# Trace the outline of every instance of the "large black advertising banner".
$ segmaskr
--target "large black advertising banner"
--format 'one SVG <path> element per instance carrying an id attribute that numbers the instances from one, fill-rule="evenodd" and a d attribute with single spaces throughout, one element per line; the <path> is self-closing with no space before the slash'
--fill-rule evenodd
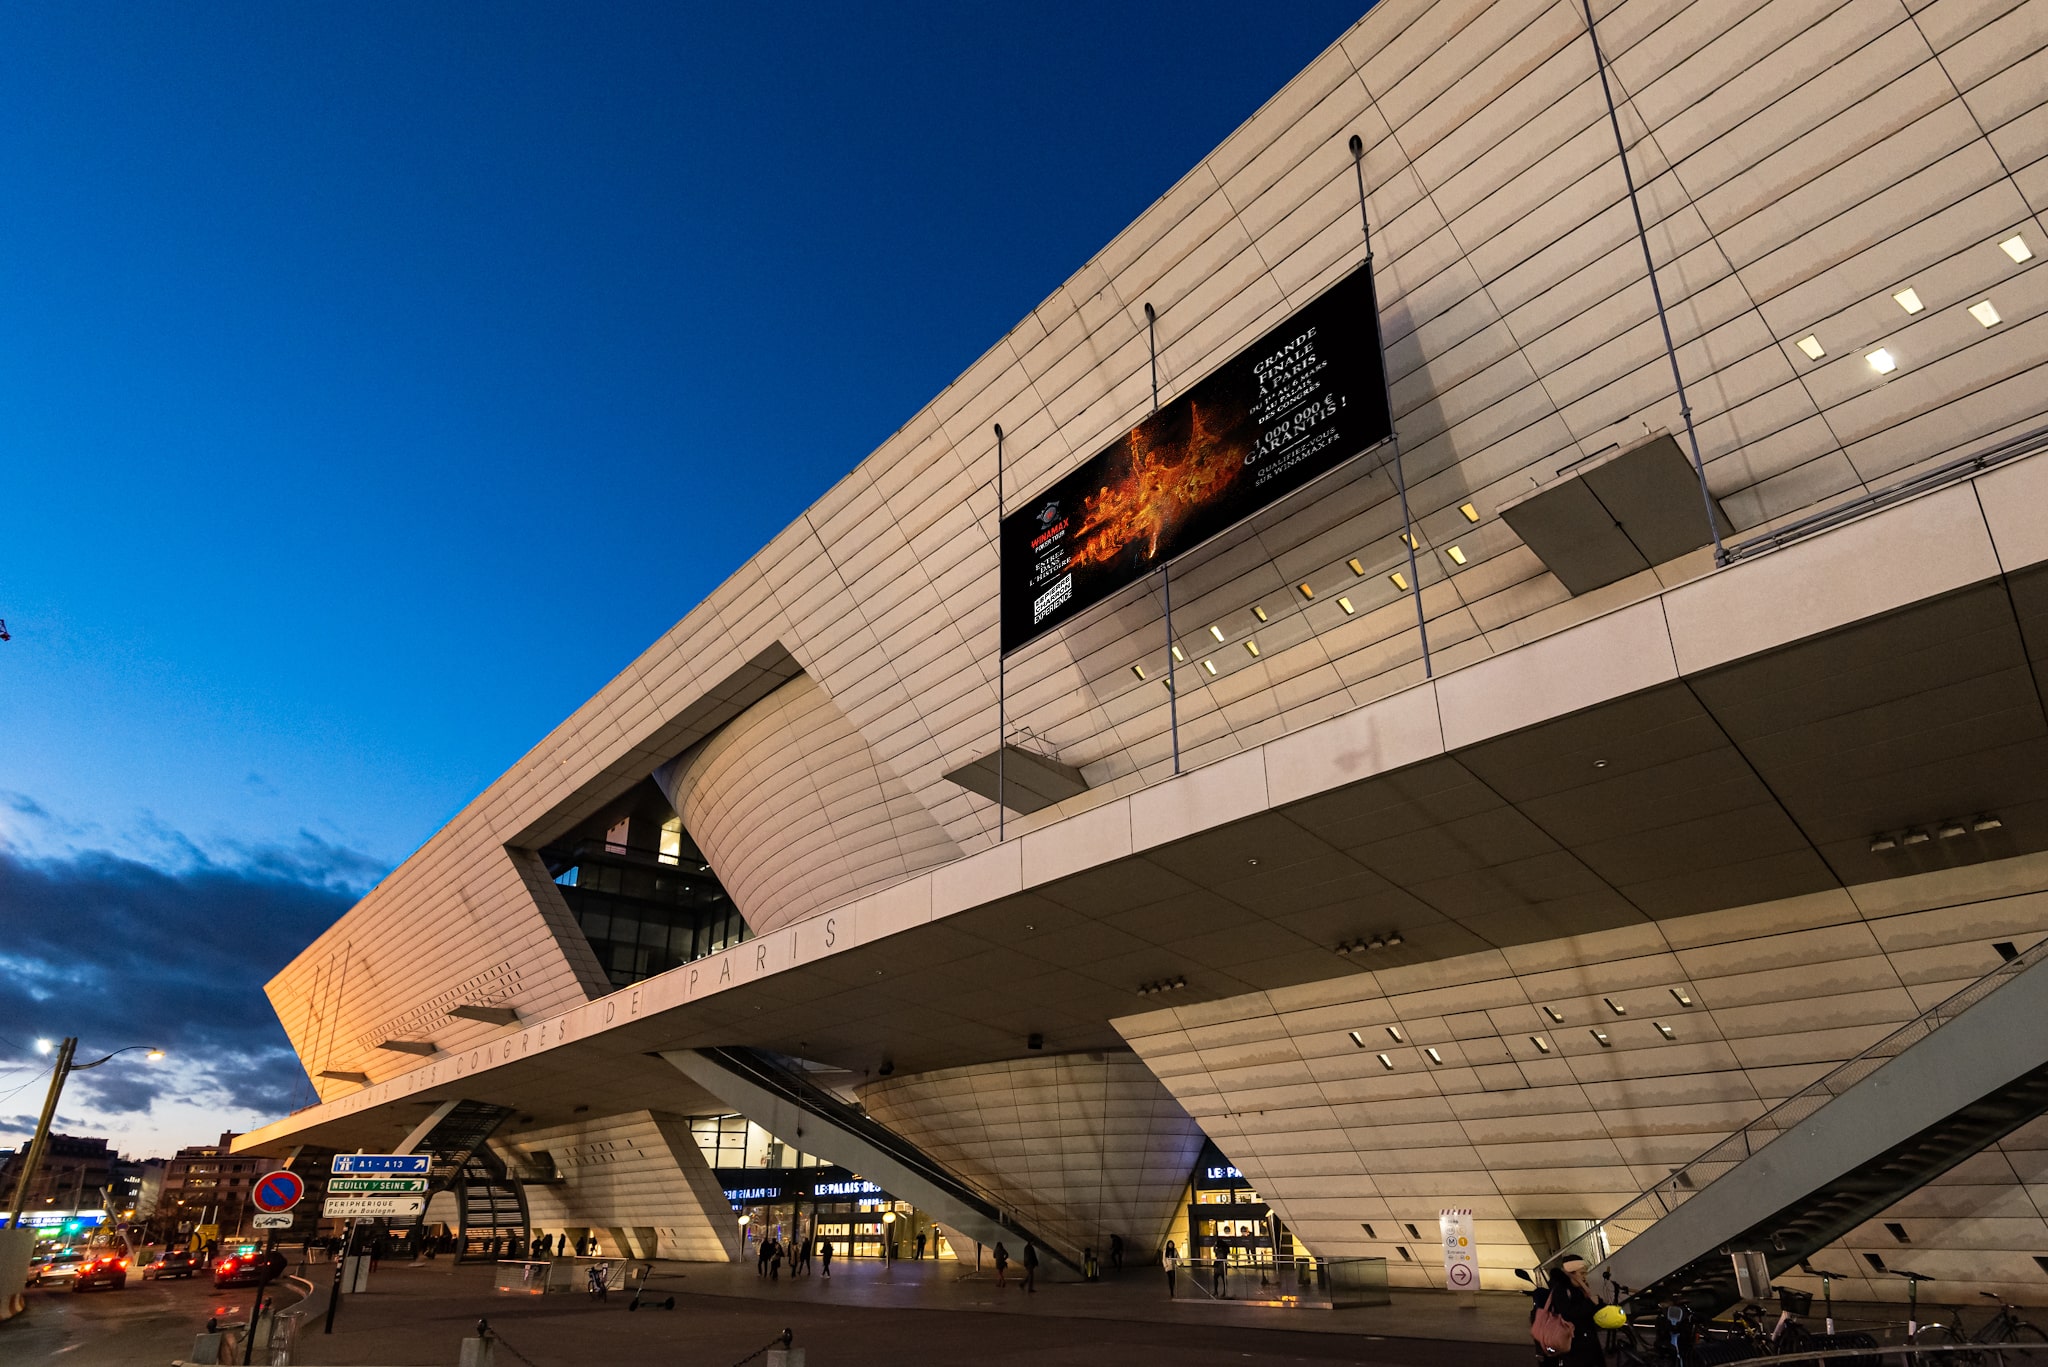
<path id="1" fill-rule="evenodd" d="M 1362 265 L 1108 448 L 1006 517 L 1000 527 L 1001 649 L 1010 652 L 1391 435 L 1383 374 L 1375 291 L 1369 265 Z"/>

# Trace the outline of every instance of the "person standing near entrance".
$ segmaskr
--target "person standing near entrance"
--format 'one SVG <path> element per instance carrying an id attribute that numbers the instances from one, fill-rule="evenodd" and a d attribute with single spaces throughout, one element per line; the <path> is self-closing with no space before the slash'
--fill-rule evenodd
<path id="1" fill-rule="evenodd" d="M 1000 1288 L 1006 1286 L 1006 1273 L 1009 1257 L 1006 1247 L 1000 1240 L 995 1246 L 992 1256 L 996 1275 L 996 1286 Z"/>
<path id="2" fill-rule="evenodd" d="M 927 1234 L 921 1229 L 916 1235 L 915 1242 L 914 1260 L 922 1262 L 927 1241 Z"/>
<path id="3" fill-rule="evenodd" d="M 1170 1239 L 1165 1244 L 1161 1260 L 1166 1276 L 1170 1299 L 1175 1297 L 1175 1282 L 1179 1259 L 1175 1242 Z"/>
<path id="4" fill-rule="evenodd" d="M 1024 1271 L 1022 1286 L 1025 1291 L 1035 1293 L 1035 1276 L 1039 1261 L 1034 1244 L 1027 1240 L 1024 1250 L 1022 1260 Z"/>
<path id="5" fill-rule="evenodd" d="M 829 1238 L 821 1237 L 818 1240 L 818 1255 L 821 1263 L 823 1279 L 830 1280 L 830 1268 L 833 1251 L 833 1246 Z"/>

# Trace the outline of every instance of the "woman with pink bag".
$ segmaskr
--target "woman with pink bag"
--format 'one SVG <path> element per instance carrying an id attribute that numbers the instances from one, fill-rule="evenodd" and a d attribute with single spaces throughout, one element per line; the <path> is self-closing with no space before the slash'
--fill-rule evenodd
<path id="1" fill-rule="evenodd" d="M 1587 1263 L 1581 1257 L 1566 1258 L 1552 1273 L 1547 1290 L 1537 1294 L 1530 1329 L 1539 1351 L 1539 1362 L 1560 1367 L 1605 1367 L 1605 1359 L 1594 1317 L 1600 1304 L 1586 1284 Z"/>

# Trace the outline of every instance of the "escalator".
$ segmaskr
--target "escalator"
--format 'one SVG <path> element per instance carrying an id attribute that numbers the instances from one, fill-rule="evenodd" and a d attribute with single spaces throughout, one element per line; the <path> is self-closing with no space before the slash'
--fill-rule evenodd
<path id="1" fill-rule="evenodd" d="M 2048 1109 L 2048 939 L 1945 1000 L 1716 1145 L 1545 1260 L 1546 1269 L 1569 1255 L 1582 1257 L 1639 1306 L 1682 1300 L 1699 1313 L 1716 1314 L 1739 1300 L 1730 1253 L 1761 1252 L 1774 1276 L 1790 1269 Z"/>
<path id="2" fill-rule="evenodd" d="M 999 1198 L 954 1174 L 910 1143 L 809 1078 L 791 1062 L 760 1050 L 733 1047 L 667 1051 L 661 1056 L 703 1088 L 770 1133 L 874 1181 L 893 1196 L 912 1202 L 949 1230 L 985 1244 L 1006 1243 L 1016 1259 L 1027 1242 L 1035 1245 L 1046 1258 L 1078 1274 L 1082 1252 L 1032 1231 Z"/>

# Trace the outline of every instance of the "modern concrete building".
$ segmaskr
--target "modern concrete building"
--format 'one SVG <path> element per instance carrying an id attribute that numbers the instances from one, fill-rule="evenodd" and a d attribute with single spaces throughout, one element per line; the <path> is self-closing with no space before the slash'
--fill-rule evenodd
<path id="1" fill-rule="evenodd" d="M 1468 1209 L 1487 1288 L 1632 1202 L 1588 1247 L 1667 1249 L 1632 1285 L 1676 1276 L 1704 1251 L 1755 1239 L 1790 1279 L 1804 1257 L 1846 1296 L 1903 1296 L 1896 1268 L 2048 1302 L 2044 1031 L 1990 1027 L 2028 999 L 2048 908 L 2048 386 L 2048 0 L 1607 0 L 1592 7 L 1604 73 L 1578 0 L 1383 0 L 1046 301 L 377 887 L 268 986 L 321 1102 L 236 1141 L 237 1152 L 428 1147 L 486 1227 L 572 1227 L 634 1251 L 720 1259 L 741 1250 L 723 1125 L 846 1169 L 965 1240 L 1027 1235 L 1069 1260 L 1117 1235 L 1140 1257 L 1169 1237 L 1242 1260 L 1384 1258 L 1396 1283 L 1444 1285 L 1439 1214 Z M 1167 606 L 1156 574 L 998 661 L 998 465 L 1009 509 L 1125 435 L 1161 399 L 1170 402 L 1361 262 L 1363 181 L 1397 445 L 1381 444 L 1176 561 Z M 1785 1124 L 1787 1097 L 1807 1124 L 1777 1179 L 1712 1184 Z"/>

